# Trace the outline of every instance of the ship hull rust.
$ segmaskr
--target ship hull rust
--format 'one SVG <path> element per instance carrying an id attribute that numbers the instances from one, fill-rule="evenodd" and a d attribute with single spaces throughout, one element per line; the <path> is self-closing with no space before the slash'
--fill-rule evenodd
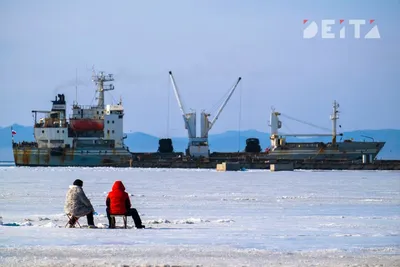
<path id="1" fill-rule="evenodd" d="M 92 167 L 131 167 L 131 153 L 125 149 L 115 149 L 107 151 L 107 150 L 100 151 L 88 150 L 64 149 L 61 154 L 54 155 L 51 149 L 43 148 L 13 148 L 14 156 L 15 166 L 33 166 L 31 167 L 46 166 L 52 167 L 61 166 Z"/>

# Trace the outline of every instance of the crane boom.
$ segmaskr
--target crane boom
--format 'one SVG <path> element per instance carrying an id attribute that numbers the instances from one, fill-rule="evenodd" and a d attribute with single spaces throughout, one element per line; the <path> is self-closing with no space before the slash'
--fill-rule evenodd
<path id="1" fill-rule="evenodd" d="M 173 86 L 174 92 L 178 102 L 178 104 L 182 113 L 185 118 L 186 114 L 182 101 L 181 100 L 181 99 L 178 89 L 176 85 L 175 80 L 173 76 L 171 71 L 169 71 L 170 78 Z"/>
<path id="2" fill-rule="evenodd" d="M 186 113 L 177 87 L 173 76 L 171 70 L 169 73 L 170 77 L 173 87 L 176 98 L 180 109 L 182 113 L 182 115 L 185 125 L 185 129 L 189 130 L 188 131 L 188 135 L 189 139 L 194 138 L 196 138 L 196 112 Z"/>
<path id="3" fill-rule="evenodd" d="M 216 115 L 212 121 L 211 122 L 208 130 L 211 130 L 212 127 L 215 123 L 225 106 L 231 97 L 237 86 L 241 80 L 241 77 L 239 77 L 237 81 L 230 91 L 228 96 L 223 103 L 219 109 Z"/>

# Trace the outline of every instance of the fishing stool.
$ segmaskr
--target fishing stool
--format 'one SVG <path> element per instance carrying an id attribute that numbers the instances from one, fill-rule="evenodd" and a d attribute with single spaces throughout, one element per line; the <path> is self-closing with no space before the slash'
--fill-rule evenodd
<path id="1" fill-rule="evenodd" d="M 110 214 L 111 222 L 110 228 L 115 228 L 116 222 L 115 217 L 121 217 L 123 218 L 124 228 L 127 229 L 127 216 L 125 215 Z"/>
<path id="2" fill-rule="evenodd" d="M 70 226 L 72 227 L 70 228 L 75 228 L 75 224 L 76 225 L 80 226 L 78 227 L 81 228 L 81 226 L 78 221 L 80 217 L 77 217 L 70 214 L 66 214 L 68 218 L 68 222 L 66 223 L 65 228 L 69 225 L 69 223 L 73 218 L 74 220 L 74 224 Z"/>

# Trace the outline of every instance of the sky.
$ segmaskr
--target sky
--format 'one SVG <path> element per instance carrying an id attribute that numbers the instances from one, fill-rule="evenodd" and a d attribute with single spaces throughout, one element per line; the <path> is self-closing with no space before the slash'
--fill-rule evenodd
<path id="1" fill-rule="evenodd" d="M 291 117 L 326 128 L 331 128 L 332 101 L 337 100 L 340 104 L 340 124 L 343 131 L 366 129 L 400 129 L 400 121 L 394 117 L 400 113 L 400 70 L 398 66 L 400 59 L 399 45 L 400 41 L 400 0 L 344 1 L 298 1 L 258 0 L 154 1 L 35 1 L 7 0 L 0 2 L 0 71 L 1 75 L 0 94 L 0 126 L 5 127 L 15 123 L 32 126 L 31 110 L 48 110 L 56 94 L 64 93 L 69 104 L 76 100 L 83 105 L 94 104 L 95 87 L 91 80 L 92 68 L 114 74 L 115 91 L 106 93 L 106 102 L 116 103 L 121 97 L 125 108 L 124 132 L 143 132 L 161 137 L 186 135 L 181 114 L 170 83 L 168 72 L 173 72 L 185 106 L 197 110 L 199 116 L 202 109 L 211 112 L 212 119 L 223 99 L 239 76 L 242 80 L 210 133 L 219 133 L 229 130 L 253 129 L 267 132 L 271 107 Z M 320 27 L 323 19 L 334 19 L 337 23 L 331 27 L 338 38 L 340 18 L 345 20 L 346 38 L 323 39 L 320 32 L 312 39 L 303 39 L 303 29 L 314 20 Z M 349 19 L 364 19 L 368 22 L 360 28 L 361 38 L 376 24 L 379 30 L 381 39 L 354 39 L 354 27 L 348 24 Z M 305 124 L 282 118 L 284 131 L 294 133 L 322 132 Z M 373 24 L 367 23 L 374 18 Z"/>

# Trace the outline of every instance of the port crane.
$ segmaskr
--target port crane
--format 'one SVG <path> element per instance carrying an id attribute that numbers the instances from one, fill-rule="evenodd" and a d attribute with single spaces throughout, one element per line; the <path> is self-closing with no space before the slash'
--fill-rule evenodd
<path id="1" fill-rule="evenodd" d="M 230 91 L 228 95 L 219 108 L 214 118 L 210 122 L 209 117 L 212 115 L 202 110 L 201 117 L 201 133 L 200 137 L 197 137 L 196 126 L 196 111 L 186 112 L 180 96 L 179 91 L 177 86 L 173 75 L 171 71 L 169 73 L 174 92 L 180 109 L 182 113 L 183 119 L 185 124 L 185 128 L 188 132 L 188 136 L 189 140 L 187 149 L 185 154 L 195 157 L 204 157 L 208 159 L 209 155 L 208 134 L 217 120 L 219 116 L 231 97 L 238 85 L 241 80 L 240 76 Z"/>

